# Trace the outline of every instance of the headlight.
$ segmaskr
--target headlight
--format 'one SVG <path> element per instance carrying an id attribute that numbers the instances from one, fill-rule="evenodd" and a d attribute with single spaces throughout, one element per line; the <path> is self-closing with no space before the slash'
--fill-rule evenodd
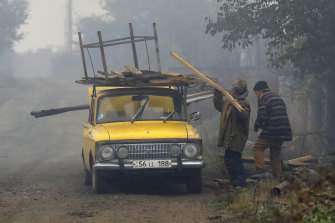
<path id="1" fill-rule="evenodd" d="M 184 154 L 187 158 L 194 158 L 197 154 L 198 156 L 198 147 L 194 144 L 186 144 L 186 145 L 183 150 Z"/>
<path id="2" fill-rule="evenodd" d="M 181 149 L 179 145 L 175 144 L 171 146 L 169 152 L 170 155 L 174 157 L 178 156 L 181 152 Z"/>
<path id="3" fill-rule="evenodd" d="M 117 156 L 120 158 L 124 159 L 128 157 L 129 153 L 129 151 L 127 147 L 123 146 L 122 146 L 118 148 L 117 152 Z"/>
<path id="4" fill-rule="evenodd" d="M 115 154 L 114 154 L 115 152 L 113 148 L 109 146 L 103 146 L 101 149 L 101 155 L 102 159 L 106 160 L 110 160 L 114 158 Z"/>

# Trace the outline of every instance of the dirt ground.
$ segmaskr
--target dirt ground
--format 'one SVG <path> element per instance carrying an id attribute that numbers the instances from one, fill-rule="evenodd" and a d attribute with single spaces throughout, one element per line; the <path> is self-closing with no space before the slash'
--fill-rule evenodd
<path id="1" fill-rule="evenodd" d="M 87 119 L 87 111 L 79 111 L 46 118 L 35 119 L 29 115 L 30 111 L 53 107 L 83 104 L 87 103 L 87 87 L 76 85 L 72 81 L 60 82 L 53 80 L 52 84 L 45 80 L 22 80 L 15 83 L 10 90 L 9 85 L 1 89 L 0 104 L 0 114 L 2 118 L 0 128 L 0 222 L 6 223 L 55 222 L 177 222 L 223 222 L 226 218 L 221 211 L 213 210 L 209 205 L 217 196 L 216 192 L 212 189 L 204 187 L 203 193 L 195 195 L 187 194 L 185 186 L 154 180 L 140 182 L 136 181 L 119 184 L 117 188 L 105 195 L 97 195 L 91 192 L 91 188 L 84 186 L 83 181 L 84 174 L 81 158 L 81 135 L 82 125 Z"/>

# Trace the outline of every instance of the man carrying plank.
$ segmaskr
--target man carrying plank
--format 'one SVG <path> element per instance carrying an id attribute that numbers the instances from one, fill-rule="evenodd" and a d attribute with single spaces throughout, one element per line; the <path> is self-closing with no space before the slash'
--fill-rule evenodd
<path id="1" fill-rule="evenodd" d="M 244 169 L 241 157 L 242 153 L 248 137 L 249 125 L 250 111 L 251 111 L 249 103 L 245 98 L 248 96 L 247 83 L 242 80 L 236 80 L 232 85 L 232 96 L 236 99 L 243 109 L 242 111 L 238 111 L 229 100 L 223 100 L 223 96 L 221 92 L 215 89 L 213 102 L 215 107 L 221 114 L 219 134 L 218 147 L 223 147 L 225 150 L 224 162 L 229 176 L 230 182 L 233 187 L 245 187 L 246 183 Z"/>
<path id="2" fill-rule="evenodd" d="M 218 146 L 223 148 L 226 150 L 224 160 L 227 168 L 230 181 L 234 187 L 242 187 L 246 186 L 244 171 L 241 155 L 247 140 L 248 136 L 250 112 L 250 106 L 247 100 L 245 99 L 248 94 L 247 85 L 246 81 L 238 80 L 234 81 L 232 88 L 233 97 L 223 88 L 196 69 L 177 54 L 171 51 L 170 54 L 172 56 L 187 67 L 202 79 L 215 88 L 214 97 L 214 106 L 221 114 L 219 138 Z M 225 95 L 227 100 L 223 101 L 223 94 Z"/>

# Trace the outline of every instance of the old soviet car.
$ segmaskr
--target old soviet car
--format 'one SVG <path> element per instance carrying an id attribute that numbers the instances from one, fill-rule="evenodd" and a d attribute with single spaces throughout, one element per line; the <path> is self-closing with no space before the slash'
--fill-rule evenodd
<path id="1" fill-rule="evenodd" d="M 196 112 L 189 115 L 187 109 L 185 101 L 180 92 L 168 87 L 96 87 L 89 90 L 90 100 L 88 121 L 83 131 L 82 148 L 82 156 L 85 169 L 85 185 L 91 185 L 96 193 L 106 193 L 107 178 L 111 183 L 118 179 L 146 173 L 152 175 L 157 174 L 171 177 L 179 181 L 182 180 L 186 185 L 189 193 L 200 193 L 202 182 L 202 169 L 205 165 L 202 156 L 202 139 L 196 129 L 191 126 L 190 121 L 200 118 L 200 114 Z"/>

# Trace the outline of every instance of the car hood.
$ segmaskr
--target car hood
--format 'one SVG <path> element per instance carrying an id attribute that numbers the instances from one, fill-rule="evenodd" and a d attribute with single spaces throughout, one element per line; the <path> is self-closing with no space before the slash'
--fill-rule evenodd
<path id="1" fill-rule="evenodd" d="M 182 122 L 168 121 L 164 123 L 163 121 L 139 121 L 132 123 L 128 122 L 118 123 L 110 123 L 101 125 L 108 131 L 111 140 L 133 140 L 140 139 L 138 140 L 145 139 L 187 139 L 188 137 L 186 123 Z"/>

